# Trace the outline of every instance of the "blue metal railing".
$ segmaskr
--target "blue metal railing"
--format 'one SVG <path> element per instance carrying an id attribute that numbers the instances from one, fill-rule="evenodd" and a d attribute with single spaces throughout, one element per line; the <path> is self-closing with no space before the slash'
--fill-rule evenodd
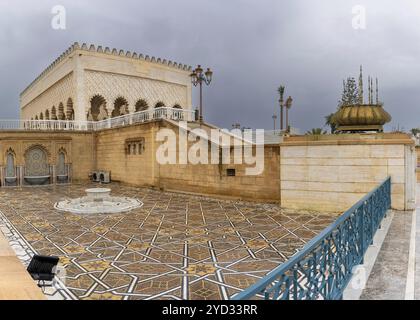
<path id="1" fill-rule="evenodd" d="M 234 296 L 233 300 L 261 299 L 272 300 L 335 300 L 342 299 L 343 292 L 347 286 L 352 276 L 352 271 L 355 266 L 363 263 L 363 259 L 368 247 L 372 244 L 375 233 L 381 227 L 381 223 L 391 205 L 391 177 L 387 179 L 348 210 L 333 223 L 312 240 L 299 252 L 254 285 Z"/>

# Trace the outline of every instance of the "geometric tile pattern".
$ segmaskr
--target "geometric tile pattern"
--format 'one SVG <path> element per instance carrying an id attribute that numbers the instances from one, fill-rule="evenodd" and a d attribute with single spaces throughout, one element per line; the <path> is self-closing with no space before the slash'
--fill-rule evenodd
<path id="1" fill-rule="evenodd" d="M 113 183 L 111 187 L 113 195 L 135 197 L 143 202 L 144 206 L 128 213 L 103 215 L 99 214 L 86 216 L 60 212 L 53 208 L 54 203 L 60 200 L 82 196 L 88 184 L 63 186 L 11 189 L 4 188 L 0 190 L 0 226 L 8 230 L 7 235 L 11 242 L 20 242 L 27 263 L 29 256 L 35 253 L 59 256 L 61 265 L 65 272 L 55 287 L 64 299 L 103 299 L 116 300 L 147 299 L 200 299 L 226 299 L 251 285 L 294 254 L 335 219 L 335 215 L 325 215 L 315 212 L 298 212 L 281 209 L 274 204 L 221 200 L 205 197 L 157 191 L 145 188 L 127 186 Z"/>
<path id="2" fill-rule="evenodd" d="M 92 97 L 99 94 L 104 97 L 107 102 L 108 113 L 112 112 L 114 101 L 119 97 L 123 97 L 127 100 L 131 112 L 134 112 L 134 106 L 138 100 L 143 99 L 148 103 L 149 108 L 153 108 L 157 102 L 163 102 L 168 107 L 179 105 L 183 108 L 187 108 L 187 98 L 188 94 L 187 87 L 182 85 L 145 78 L 95 71 L 85 71 L 85 106 L 90 107 L 90 101 Z"/>
<path id="3" fill-rule="evenodd" d="M 33 100 L 26 105 L 24 110 L 25 114 L 24 120 L 33 118 L 37 115 L 39 116 L 41 112 L 44 114 L 44 120 L 45 118 L 45 113 L 48 108 L 50 116 L 53 105 L 57 111 L 56 112 L 57 117 L 60 103 L 62 103 L 64 107 L 64 114 L 66 111 L 66 107 L 68 99 L 70 98 L 75 102 L 75 90 L 74 77 L 72 72 L 58 81 L 45 91 Z"/>

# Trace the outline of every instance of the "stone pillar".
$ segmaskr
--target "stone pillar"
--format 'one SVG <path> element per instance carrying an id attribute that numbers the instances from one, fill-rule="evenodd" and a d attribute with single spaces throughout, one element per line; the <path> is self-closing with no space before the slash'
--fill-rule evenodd
<path id="1" fill-rule="evenodd" d="M 18 186 L 20 186 L 20 187 L 24 185 L 24 166 L 19 166 L 17 167 L 18 169 Z"/>
<path id="2" fill-rule="evenodd" d="M 416 151 L 414 146 L 406 146 L 405 149 L 405 202 L 406 210 L 416 210 L 416 178 L 417 156 Z"/>
<path id="3" fill-rule="evenodd" d="M 51 165 L 52 177 L 52 183 L 54 186 L 57 182 L 56 166 L 57 165 Z"/>
<path id="4" fill-rule="evenodd" d="M 348 209 L 390 176 L 392 184 L 392 208 L 396 210 L 411 210 L 415 209 L 416 181 L 415 171 L 416 165 L 415 144 L 409 135 L 400 133 L 373 133 L 371 134 L 352 134 L 285 137 L 280 146 L 280 198 L 282 207 L 291 209 L 310 210 L 325 212 L 343 212 Z"/>
<path id="5" fill-rule="evenodd" d="M 85 73 L 83 65 L 83 55 L 77 51 L 73 57 L 75 66 L 74 69 L 75 100 L 73 104 L 75 121 L 87 121 L 86 114 L 89 106 L 86 106 L 85 77 Z"/>
<path id="6" fill-rule="evenodd" d="M 2 188 L 5 184 L 4 175 L 4 168 L 0 166 L 0 185 Z"/>

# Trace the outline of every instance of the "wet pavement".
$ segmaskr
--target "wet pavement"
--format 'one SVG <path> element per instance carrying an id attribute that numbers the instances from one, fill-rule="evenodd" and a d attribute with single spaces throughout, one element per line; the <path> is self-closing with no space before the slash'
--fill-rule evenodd
<path id="1" fill-rule="evenodd" d="M 60 212 L 54 209 L 54 203 L 61 200 L 84 196 L 84 189 L 97 185 L 77 184 L 69 186 L 58 186 L 0 190 L 0 227 L 25 265 L 33 254 L 60 256 L 60 279 L 52 293 L 54 298 L 77 299 L 227 299 L 241 290 L 247 288 L 298 251 L 311 239 L 336 219 L 335 215 L 312 212 L 298 212 L 281 209 L 275 204 L 222 200 L 206 197 L 165 192 L 117 184 L 110 184 L 113 195 L 139 198 L 145 205 L 128 213 L 82 215 Z"/>

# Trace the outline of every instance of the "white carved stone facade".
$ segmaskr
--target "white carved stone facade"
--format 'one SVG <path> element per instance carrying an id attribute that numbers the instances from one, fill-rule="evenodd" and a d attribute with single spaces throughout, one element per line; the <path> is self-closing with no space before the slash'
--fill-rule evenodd
<path id="1" fill-rule="evenodd" d="M 84 44 L 80 47 L 76 42 L 34 80 L 21 94 L 20 99 L 22 120 L 75 120 L 80 121 L 101 119 L 135 112 L 139 110 L 152 109 L 156 107 L 166 107 L 191 110 L 192 100 L 192 89 L 190 77 L 191 67 L 169 61 L 141 55 L 127 51 L 91 46 Z"/>
<path id="2" fill-rule="evenodd" d="M 56 119 L 60 119 L 60 109 L 63 114 L 67 119 L 67 115 L 72 111 L 67 108 L 70 108 L 75 96 L 75 87 L 73 73 L 70 73 L 43 92 L 34 99 L 25 105 L 25 116 L 21 118 L 26 120 L 33 119 L 33 120 L 37 119 L 54 120 L 54 109 L 55 111 Z"/>
<path id="3" fill-rule="evenodd" d="M 119 98 L 124 98 L 128 103 L 129 112 L 134 112 L 136 103 L 140 100 L 146 101 L 150 109 L 154 108 L 160 101 L 167 107 L 179 106 L 185 109 L 188 105 L 188 100 L 186 87 L 178 84 L 137 77 L 123 75 L 92 71 L 86 71 L 85 76 L 85 105 L 89 107 L 92 97 L 99 95 L 106 99 L 108 114 L 110 114 L 114 108 L 114 102 Z M 89 112 L 86 108 L 85 112 Z"/>

